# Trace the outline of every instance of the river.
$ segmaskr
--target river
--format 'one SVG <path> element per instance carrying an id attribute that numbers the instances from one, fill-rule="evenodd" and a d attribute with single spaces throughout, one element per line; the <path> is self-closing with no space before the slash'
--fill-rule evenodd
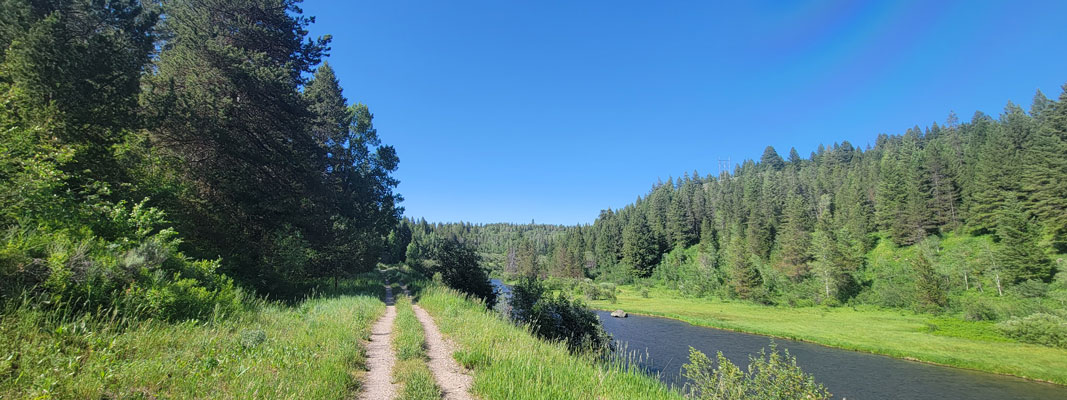
<path id="1" fill-rule="evenodd" d="M 860 399 L 1067 399 L 1067 387 L 1030 381 L 1014 377 L 896 359 L 890 357 L 833 348 L 815 344 L 782 339 L 773 339 L 780 349 L 788 349 L 803 370 L 811 374 L 837 398 Z M 748 356 L 770 345 L 771 337 L 697 326 L 681 321 L 665 318 L 631 315 L 627 318 L 612 318 L 607 311 L 596 311 L 606 331 L 630 351 L 635 352 L 642 358 L 640 365 L 651 373 L 657 374 L 663 382 L 678 387 L 682 386 L 681 367 L 687 360 L 690 345 L 713 358 L 717 350 L 742 368 L 747 364 Z M 494 284 L 503 291 L 510 289 L 495 279 Z"/>

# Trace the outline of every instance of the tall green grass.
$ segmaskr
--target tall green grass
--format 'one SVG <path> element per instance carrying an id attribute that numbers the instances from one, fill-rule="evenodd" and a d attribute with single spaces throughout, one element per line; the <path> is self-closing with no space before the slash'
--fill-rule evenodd
<path id="1" fill-rule="evenodd" d="M 644 374 L 631 364 L 620 362 L 608 363 L 581 356 L 571 355 L 564 344 L 544 342 L 532 336 L 530 332 L 503 319 L 496 314 L 485 310 L 482 304 L 471 300 L 452 290 L 431 286 L 423 291 L 419 304 L 432 314 L 442 332 L 458 345 L 454 358 L 473 372 L 473 393 L 485 399 L 681 399 L 681 394 L 667 387 L 654 377 Z"/>
<path id="2" fill-rule="evenodd" d="M 414 313 L 409 296 L 399 296 L 396 302 L 397 314 L 394 324 L 393 346 L 397 356 L 398 360 L 393 372 L 394 381 L 401 385 L 399 398 L 403 400 L 424 400 L 439 399 L 442 394 L 435 382 L 432 374 L 427 365 L 426 347 L 424 330 Z"/>
<path id="3" fill-rule="evenodd" d="M 360 342 L 369 338 L 370 326 L 384 311 L 384 305 L 377 296 L 348 295 L 307 300 L 294 305 L 258 302 L 247 311 L 231 315 L 216 314 L 207 320 L 193 320 L 177 323 L 131 319 L 107 312 L 71 314 L 62 312 L 63 307 L 50 307 L 46 310 L 27 303 L 8 307 L 0 317 L 0 398 L 68 398 L 75 399 L 127 398 L 318 399 L 343 398 L 357 389 L 365 355 Z"/>

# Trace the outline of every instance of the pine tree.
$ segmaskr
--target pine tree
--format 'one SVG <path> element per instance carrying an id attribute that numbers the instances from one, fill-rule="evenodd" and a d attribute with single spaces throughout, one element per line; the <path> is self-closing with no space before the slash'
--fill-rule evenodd
<path id="1" fill-rule="evenodd" d="M 629 265 L 634 275 L 640 277 L 646 277 L 650 275 L 653 269 L 659 261 L 660 253 L 652 232 L 643 213 L 635 212 L 630 217 L 629 222 L 623 231 L 622 244 L 623 262 Z"/>
<path id="2" fill-rule="evenodd" d="M 710 217 L 701 223 L 701 234 L 700 245 L 705 249 L 718 247 L 718 241 L 717 232 L 714 226 L 714 222 Z"/>
<path id="3" fill-rule="evenodd" d="M 671 238 L 671 247 L 687 247 L 697 241 L 698 235 L 697 228 L 693 223 L 693 216 L 689 209 L 690 198 L 684 186 L 677 190 L 671 200 L 670 207 L 667 214 L 668 224 L 668 232 Z"/>
<path id="4" fill-rule="evenodd" d="M 933 266 L 933 259 L 935 250 L 929 249 L 928 246 L 921 246 L 917 250 L 917 254 L 912 264 L 915 274 L 916 291 L 918 298 L 918 305 L 921 311 L 940 311 L 947 303 L 947 299 L 942 276 L 936 272 Z"/>
<path id="5" fill-rule="evenodd" d="M 4 27 L 0 29 L 0 93 L 7 124 L 1 128 L 0 145 L 4 154 L 0 164 L 20 164 L 19 160 L 27 160 L 27 173 L 33 174 L 31 165 L 38 161 L 51 160 L 60 173 L 52 179 L 62 179 L 70 194 L 55 194 L 62 197 L 102 196 L 111 200 L 141 201 L 143 197 L 128 193 L 130 166 L 122 163 L 115 154 L 116 148 L 132 137 L 141 124 L 137 101 L 142 73 L 149 63 L 156 37 L 154 30 L 158 17 L 135 1 L 112 1 L 66 0 L 68 1 L 6 2 L 0 9 L 4 14 Z M 0 165 L 0 181 L 19 174 Z M 30 192 L 15 195 L 31 196 Z"/>
<path id="6" fill-rule="evenodd" d="M 781 157 L 772 146 L 767 146 L 762 155 L 760 161 L 763 168 L 778 171 L 782 170 L 785 164 Z"/>
<path id="7" fill-rule="evenodd" d="M 832 236 L 831 232 L 818 227 L 812 235 L 812 255 L 811 268 L 813 273 L 817 276 L 821 283 L 822 294 L 826 300 L 837 296 L 837 278 L 838 272 L 836 267 L 837 251 L 837 246 Z"/>
<path id="8" fill-rule="evenodd" d="M 1067 85 L 1058 101 L 1050 104 L 1035 99 L 1035 105 L 1031 112 L 1036 114 L 1035 118 L 1042 122 L 1034 134 L 1033 145 L 1024 151 L 1023 158 L 1025 167 L 1022 176 L 1021 189 L 1028 200 L 1027 206 L 1046 228 L 1052 242 L 1059 252 L 1067 252 Z"/>
<path id="9" fill-rule="evenodd" d="M 810 252 L 812 223 L 808 209 L 804 203 L 803 198 L 800 194 L 794 194 L 789 196 L 785 210 L 784 223 L 778 236 L 779 250 L 783 265 L 782 270 L 791 277 L 797 278 L 807 273 L 808 263 L 811 258 Z"/>
<path id="10" fill-rule="evenodd" d="M 537 255 L 532 244 L 529 240 L 523 239 L 518 248 L 517 257 L 518 270 L 520 277 L 537 278 L 543 277 L 543 273 L 540 267 L 537 259 Z"/>
<path id="11" fill-rule="evenodd" d="M 918 140 L 911 140 L 906 134 L 902 149 L 902 157 L 905 164 L 904 168 L 906 178 L 904 203 L 900 217 L 892 226 L 892 233 L 898 244 L 909 245 L 917 243 L 927 236 L 933 225 L 933 219 L 929 205 L 931 203 L 929 175 L 925 168 L 925 151 L 919 148 Z M 916 127 L 914 132 L 919 131 Z"/>
<path id="12" fill-rule="evenodd" d="M 1002 208 L 1007 200 L 1005 195 L 1009 193 L 1017 193 L 1021 190 L 1015 168 L 1019 161 L 1013 144 L 1002 127 L 994 124 L 986 133 L 984 140 L 978 146 L 970 193 L 967 197 L 968 225 L 977 233 L 993 232 L 996 223 L 995 216 L 998 210 Z"/>
<path id="13" fill-rule="evenodd" d="M 751 256 L 745 249 L 742 239 L 740 229 L 735 227 L 726 250 L 727 254 L 727 263 L 730 269 L 730 284 L 735 294 L 741 299 L 752 300 L 760 297 L 760 288 L 762 284 L 762 277 L 753 261 Z"/>
<path id="14" fill-rule="evenodd" d="M 803 161 L 795 147 L 791 147 L 789 155 L 789 162 L 792 167 L 797 170 L 800 168 Z"/>
<path id="15" fill-rule="evenodd" d="M 594 249 L 594 257 L 596 262 L 597 270 L 601 272 L 609 270 L 616 265 L 622 256 L 621 252 L 622 244 L 622 228 L 620 224 L 618 216 L 611 209 L 606 210 L 602 210 L 593 228 L 597 231 Z"/>
<path id="16" fill-rule="evenodd" d="M 998 250 L 995 255 L 998 265 L 1004 268 L 1016 283 L 1028 280 L 1038 280 L 1048 282 L 1052 277 L 1052 266 L 1049 259 L 1038 245 L 1039 233 L 1029 212 L 1025 211 L 1020 201 L 1013 195 L 1005 195 L 1007 200 L 997 214 L 996 236 L 999 240 Z"/>
<path id="17" fill-rule="evenodd" d="M 167 38 L 156 60 L 155 73 L 148 77 L 144 99 L 153 125 L 153 137 L 183 167 L 181 172 L 190 189 L 182 198 L 179 230 L 186 234 L 192 255 L 205 258 L 224 257 L 228 273 L 263 291 L 275 291 L 305 276 L 304 263 L 288 257 L 293 263 L 279 263 L 277 256 L 299 254 L 300 241 L 290 239 L 305 236 L 323 222 L 305 218 L 309 198 L 315 198 L 324 166 L 324 154 L 307 127 L 313 116 L 297 88 L 306 83 L 304 76 L 319 63 L 329 39 L 306 40 L 309 18 L 301 16 L 295 1 L 227 0 L 196 1 L 178 0 L 165 3 L 162 28 Z"/>
<path id="18" fill-rule="evenodd" d="M 901 236 L 906 228 L 901 228 L 903 212 L 907 196 L 907 179 L 899 149 L 891 147 L 886 150 L 881 159 L 879 167 L 879 185 L 877 189 L 876 216 L 879 229 L 895 232 L 892 236 L 896 242 L 901 243 Z"/>
<path id="19" fill-rule="evenodd" d="M 929 145 L 925 154 L 925 170 L 929 175 L 929 180 L 931 192 L 931 200 L 929 206 L 933 212 L 934 222 L 937 227 L 943 231 L 949 231 L 957 227 L 960 223 L 959 208 L 959 191 L 957 186 L 948 161 L 947 151 L 942 141 L 936 141 Z"/>

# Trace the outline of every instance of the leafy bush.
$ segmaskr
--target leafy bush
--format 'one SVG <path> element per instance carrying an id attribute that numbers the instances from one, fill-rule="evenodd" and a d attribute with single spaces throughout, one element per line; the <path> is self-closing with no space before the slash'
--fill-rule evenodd
<path id="1" fill-rule="evenodd" d="M 689 381 L 686 385 L 691 398 L 712 400 L 771 399 L 830 399 L 831 395 L 822 385 L 815 382 L 812 376 L 803 372 L 796 364 L 796 360 L 787 350 L 782 353 L 778 352 L 776 345 L 772 341 L 770 353 L 762 348 L 757 357 L 750 355 L 747 371 L 742 370 L 718 352 L 714 363 L 703 353 L 691 347 L 689 362 L 683 366 L 683 374 Z"/>
<path id="2" fill-rule="evenodd" d="M 1037 313 L 1023 318 L 1013 318 L 997 325 L 998 329 L 1007 336 L 1023 342 L 1067 349 L 1067 319 L 1056 315 L 1041 313 Z"/>
<path id="3" fill-rule="evenodd" d="M 706 246 L 695 245 L 688 248 L 677 247 L 667 254 L 654 272 L 653 279 L 663 283 L 669 288 L 677 290 L 686 296 L 701 297 L 710 294 L 720 287 L 722 278 L 715 250 Z"/>
<path id="4" fill-rule="evenodd" d="M 1016 285 L 1010 290 L 1013 292 L 1024 298 L 1037 298 L 1045 296 L 1049 289 L 1049 284 L 1038 280 L 1027 280 Z"/>
<path id="5" fill-rule="evenodd" d="M 994 321 L 998 319 L 999 315 L 995 307 L 987 299 L 976 296 L 972 296 L 963 299 L 962 307 L 964 316 L 965 319 L 971 321 Z"/>
<path id="6" fill-rule="evenodd" d="M 557 295 L 548 294 L 544 285 L 535 278 L 525 278 L 512 288 L 512 292 L 510 317 L 515 323 L 528 325 L 533 333 L 545 339 L 565 342 L 570 350 L 575 352 L 587 350 L 598 352 L 610 349 L 611 337 L 604 331 L 596 314 L 586 308 L 580 301 L 571 299 L 561 293 Z"/>
<path id="7" fill-rule="evenodd" d="M 604 282 L 599 284 L 599 299 L 608 300 L 613 304 L 617 301 L 617 286 L 613 283 L 608 282 Z"/>
<path id="8" fill-rule="evenodd" d="M 614 304 L 617 300 L 617 287 L 614 283 L 604 282 L 598 284 L 594 283 L 590 280 L 587 279 L 578 285 L 580 289 L 581 294 L 589 300 L 607 300 Z"/>
<path id="9" fill-rule="evenodd" d="M 83 310 L 113 308 L 131 315 L 169 320 L 205 318 L 215 312 L 230 313 L 242 307 L 243 295 L 228 277 L 217 272 L 218 260 L 191 260 L 178 251 L 179 240 L 174 230 L 160 227 L 167 225 L 162 212 L 146 206 L 146 201 L 128 207 L 125 202 L 96 204 L 95 209 L 101 219 L 95 223 L 97 233 L 88 229 L 10 229 L 0 240 L 0 297 L 10 299 L 25 293 L 50 300 L 46 304 L 64 303 Z"/>
<path id="10" fill-rule="evenodd" d="M 454 240 L 444 240 L 437 247 L 435 254 L 437 265 L 433 268 L 435 279 L 437 273 L 441 275 L 441 282 L 452 288 L 481 299 L 489 309 L 496 303 L 497 296 L 488 276 L 488 271 L 480 265 L 480 257 L 470 245 Z"/>

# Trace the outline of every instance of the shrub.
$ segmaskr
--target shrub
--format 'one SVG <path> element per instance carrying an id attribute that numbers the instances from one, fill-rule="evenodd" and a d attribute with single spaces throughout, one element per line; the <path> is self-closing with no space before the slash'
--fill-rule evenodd
<path id="1" fill-rule="evenodd" d="M 803 372 L 796 364 L 796 360 L 787 350 L 782 353 L 778 352 L 776 345 L 772 341 L 770 353 L 762 348 L 757 357 L 750 355 L 747 371 L 742 370 L 718 352 L 714 363 L 703 353 L 691 347 L 689 362 L 683 366 L 683 374 L 689 381 L 686 385 L 691 398 L 723 400 L 732 399 L 830 399 L 831 395 L 822 385 L 815 382 L 812 376 Z"/>
<path id="2" fill-rule="evenodd" d="M 265 341 L 267 337 L 265 331 L 258 329 L 248 329 L 240 331 L 239 342 L 241 348 L 246 350 L 255 348 Z"/>
<path id="3" fill-rule="evenodd" d="M 180 240 L 173 229 L 160 227 L 166 224 L 160 211 L 145 206 L 145 201 L 128 207 L 125 202 L 99 204 L 97 208 L 103 216 L 96 229 L 107 235 L 99 235 L 88 229 L 75 230 L 39 228 L 13 228 L 0 237 L 0 298 L 12 299 L 24 293 L 52 300 L 41 304 L 70 304 L 77 312 L 111 307 L 138 317 L 178 320 L 205 318 L 216 312 L 229 313 L 242 307 L 243 296 L 230 279 L 217 271 L 220 265 L 218 260 L 193 261 L 177 250 Z"/>
<path id="4" fill-rule="evenodd" d="M 617 294 L 616 296 L 617 289 L 616 285 L 608 282 L 604 282 L 599 284 L 599 299 L 604 300 L 609 300 L 613 304 L 617 302 Z"/>
<path id="5" fill-rule="evenodd" d="M 586 308 L 580 301 L 571 299 L 563 294 L 551 295 L 546 293 L 546 288 L 535 278 L 526 278 L 512 288 L 511 309 L 510 316 L 515 323 L 528 325 L 533 333 L 544 339 L 564 342 L 572 352 L 578 352 L 588 350 L 599 352 L 610 350 L 611 338 L 603 329 L 596 314 Z"/>
<path id="6" fill-rule="evenodd" d="M 1023 318 L 1016 318 L 997 324 L 997 328 L 1007 336 L 1023 342 L 1067 349 L 1067 319 L 1051 314 L 1037 313 Z"/>
<path id="7" fill-rule="evenodd" d="M 586 282 L 582 282 L 580 286 L 582 294 L 589 300 L 597 300 L 600 296 L 600 292 L 597 286 L 593 284 L 589 281 L 584 281 Z"/>
<path id="8" fill-rule="evenodd" d="M 608 300 L 612 303 L 617 302 L 617 288 L 615 284 L 608 282 L 606 282 L 595 284 L 588 280 L 581 282 L 580 284 L 581 292 L 588 300 Z"/>
<path id="9" fill-rule="evenodd" d="M 1018 284 L 1011 289 L 1013 292 L 1024 298 L 1037 298 L 1045 296 L 1049 289 L 1049 284 L 1038 280 L 1028 280 Z"/>
<path id="10" fill-rule="evenodd" d="M 496 294 L 488 276 L 488 271 L 480 265 L 480 257 L 472 247 L 455 240 L 445 240 L 439 244 L 435 253 L 438 263 L 433 269 L 435 273 L 434 280 L 439 272 L 441 276 L 441 282 L 452 288 L 481 299 L 488 308 L 492 308 L 496 301 Z"/>
<path id="11" fill-rule="evenodd" d="M 971 297 L 969 298 L 965 298 L 962 305 L 964 317 L 966 320 L 975 321 L 996 321 L 999 317 L 998 312 L 988 300 L 980 297 Z"/>

